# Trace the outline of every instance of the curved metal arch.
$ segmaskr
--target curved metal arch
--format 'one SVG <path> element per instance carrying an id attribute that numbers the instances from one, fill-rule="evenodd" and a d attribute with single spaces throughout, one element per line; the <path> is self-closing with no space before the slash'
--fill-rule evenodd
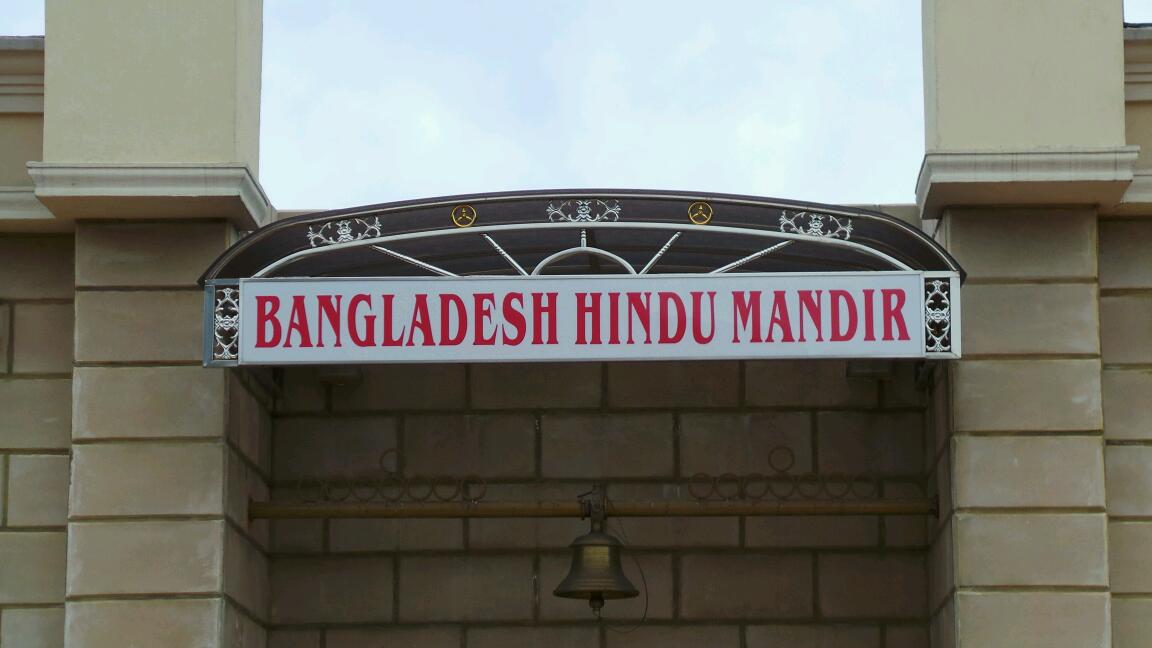
<path id="1" fill-rule="evenodd" d="M 560 223 L 544 226 L 533 224 L 495 225 L 485 227 L 417 232 L 339 243 L 297 251 L 262 268 L 250 276 L 258 278 L 268 276 L 273 272 L 304 258 L 363 247 L 375 247 L 394 242 L 458 236 L 481 235 L 514 231 L 530 231 L 545 228 L 553 230 L 641 229 L 680 232 L 688 228 L 683 225 L 664 223 Z M 822 245 L 837 246 L 856 250 L 884 261 L 892 265 L 893 269 L 909 270 L 913 268 L 885 253 L 855 242 L 806 235 L 720 226 L 712 226 L 696 231 L 708 234 L 736 234 L 760 238 L 810 242 Z"/>
<path id="2" fill-rule="evenodd" d="M 694 247 L 691 266 L 699 271 L 735 270 L 792 243 L 816 244 L 797 247 L 786 258 L 803 258 L 809 268 L 842 269 L 849 250 L 891 269 L 960 272 L 964 271 L 944 249 L 917 228 L 885 214 L 864 209 L 725 194 L 623 190 L 565 190 L 464 195 L 350 208 L 291 217 L 258 230 L 233 245 L 206 270 L 201 282 L 267 276 L 287 270 L 292 264 L 308 258 L 310 272 L 331 275 L 351 274 L 366 261 L 361 248 L 373 248 L 396 259 L 437 274 L 457 274 L 420 259 L 423 249 L 412 245 L 426 241 L 432 254 L 460 236 L 477 235 L 489 244 L 487 255 L 498 254 L 499 263 L 482 272 L 507 272 L 509 268 L 521 275 L 528 275 L 512 248 L 505 249 L 492 236 L 523 231 L 558 232 L 572 228 L 617 235 L 630 230 L 667 231 L 673 236 L 661 247 L 654 243 L 653 255 L 639 275 L 648 273 L 682 234 L 729 235 L 748 240 L 776 240 L 774 244 L 735 261 L 722 251 L 734 238 L 711 248 L 716 254 L 706 259 Z M 691 218 L 691 210 L 701 203 L 707 207 L 707 219 Z M 468 207 L 466 222 L 454 222 L 457 208 Z M 467 248 L 468 258 L 480 259 L 478 249 Z M 644 261 L 632 264 L 620 257 L 635 271 Z M 389 244 L 401 245 L 401 251 L 388 249 Z M 828 249 L 830 254 L 822 257 L 819 249 Z"/>
<path id="3" fill-rule="evenodd" d="M 582 254 L 596 256 L 612 261 L 623 267 L 627 273 L 633 275 L 637 274 L 635 268 L 623 258 L 606 250 L 593 247 L 581 246 L 566 249 L 552 254 L 539 262 L 529 276 L 540 276 L 545 268 L 555 262 L 573 256 Z"/>

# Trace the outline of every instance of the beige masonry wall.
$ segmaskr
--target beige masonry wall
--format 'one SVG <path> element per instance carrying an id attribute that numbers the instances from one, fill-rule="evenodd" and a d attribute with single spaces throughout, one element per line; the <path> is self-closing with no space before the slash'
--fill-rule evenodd
<path id="1" fill-rule="evenodd" d="M 60 646 L 63 639 L 66 541 L 70 447 L 73 315 L 73 242 L 71 236 L 0 236 L 0 412 L 4 412 L 0 421 L 0 647 Z"/>
<path id="2" fill-rule="evenodd" d="M 952 209 L 947 211 L 936 235 L 970 273 L 963 292 L 965 356 L 937 386 L 931 415 L 940 434 L 937 469 L 943 513 L 932 551 L 933 646 L 939 648 L 1110 647 L 1108 518 L 1105 513 L 1104 444 L 1101 396 L 1097 266 L 1097 215 L 1092 209 Z"/>
<path id="3" fill-rule="evenodd" d="M 265 477 L 269 472 L 267 394 L 257 374 L 201 368 L 201 291 L 195 282 L 200 272 L 235 236 L 230 225 L 221 220 L 189 222 L 80 222 L 76 234 L 76 334 L 72 481 L 68 512 L 69 533 L 66 621 L 66 641 L 69 648 L 109 648 L 131 645 L 264 647 L 267 603 L 266 525 L 247 523 L 247 498 L 266 498 Z"/>
<path id="4" fill-rule="evenodd" d="M 642 566 L 649 593 L 647 623 L 634 633 L 618 633 L 641 617 L 644 598 L 606 605 L 607 626 L 596 626 L 585 602 L 556 599 L 550 594 L 568 568 L 568 543 L 588 527 L 577 520 L 277 521 L 272 524 L 270 648 L 374 648 L 380 646 L 639 646 L 921 648 L 928 645 L 927 530 L 934 525 L 925 517 L 849 517 L 625 520 L 622 530 Z M 314 368 L 286 369 L 274 419 L 272 482 L 277 499 L 299 498 L 299 481 L 377 476 L 380 453 L 396 447 L 404 475 L 478 475 L 488 482 L 488 500 L 571 499 L 595 481 L 608 482 L 611 498 L 688 498 L 685 484 L 694 473 L 769 473 L 771 449 L 781 445 L 795 452 L 794 474 L 874 473 L 882 476 L 884 496 L 905 497 L 922 494 L 927 463 L 923 393 L 914 387 L 914 364 L 897 363 L 890 378 L 847 377 L 844 362 L 813 361 L 367 367 L 360 386 L 324 386 Z M 639 587 L 643 581 L 628 557 L 624 568 Z"/>
<path id="5" fill-rule="evenodd" d="M 1152 259 L 1152 221 L 1144 220 L 1103 220 L 1100 224 L 1100 310 L 1103 363 L 1102 379 L 1109 530 L 1109 561 L 1111 580 L 1113 645 L 1119 648 L 1144 646 L 1152 632 L 1152 566 L 1147 556 L 1152 542 Z"/>

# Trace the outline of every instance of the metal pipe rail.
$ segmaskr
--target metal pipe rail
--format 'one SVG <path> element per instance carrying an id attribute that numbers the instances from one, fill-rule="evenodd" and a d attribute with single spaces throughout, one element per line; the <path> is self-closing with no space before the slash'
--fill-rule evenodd
<path id="1" fill-rule="evenodd" d="M 565 502 L 500 502 L 318 503 L 309 504 L 249 501 L 249 519 L 379 518 L 578 518 L 586 515 L 586 510 L 579 501 Z M 936 515 L 935 500 L 924 498 L 883 500 L 745 501 L 735 500 L 713 501 L 608 501 L 606 509 L 607 517 L 715 517 L 740 516 L 873 515 Z"/>

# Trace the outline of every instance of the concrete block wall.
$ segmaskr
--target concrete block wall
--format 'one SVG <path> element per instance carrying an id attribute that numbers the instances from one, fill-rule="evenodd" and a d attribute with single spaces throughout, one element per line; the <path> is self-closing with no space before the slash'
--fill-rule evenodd
<path id="1" fill-rule="evenodd" d="M 1107 491 L 1109 555 L 1113 645 L 1117 648 L 1127 648 L 1146 644 L 1152 633 L 1152 564 L 1147 555 L 1152 542 L 1152 258 L 1152 222 L 1145 220 L 1108 220 L 1099 222 L 1101 344 L 1103 353 L 1102 383 Z"/>
<path id="2" fill-rule="evenodd" d="M 551 593 L 568 569 L 568 543 L 588 527 L 578 520 L 298 520 L 271 522 L 270 648 L 363 648 L 383 645 L 477 647 L 502 645 L 649 646 L 907 648 L 928 646 L 927 542 L 932 524 L 926 517 L 831 517 L 628 519 L 615 531 L 631 543 L 624 570 L 641 587 L 640 564 L 649 592 L 646 624 L 634 633 L 620 633 L 643 615 L 644 598 L 607 604 L 605 627 L 594 623 L 586 603 L 554 598 Z M 300 480 L 379 476 L 379 454 L 395 447 L 405 475 L 479 475 L 488 483 L 487 500 L 572 500 L 594 481 L 609 483 L 609 496 L 621 499 L 689 498 L 686 483 L 694 473 L 771 473 L 769 454 L 778 445 L 793 450 L 796 474 L 870 473 L 880 475 L 885 497 L 922 495 L 929 463 L 924 394 L 916 389 L 913 363 L 895 363 L 889 378 L 849 377 L 841 361 L 750 362 L 422 365 L 365 367 L 363 381 L 356 387 L 324 386 L 314 368 L 285 369 L 274 415 L 272 482 L 274 498 L 294 500 Z"/>
<path id="3" fill-rule="evenodd" d="M 933 646 L 940 648 L 1104 647 L 1111 645 L 1108 513 L 1112 512 L 1111 478 L 1106 502 L 1100 339 L 1107 313 L 1097 279 L 1097 215 L 1090 209 L 952 210 L 946 213 L 937 236 L 970 273 L 964 289 L 964 358 L 937 379 L 930 416 L 937 434 L 936 482 L 941 492 L 942 513 L 932 546 Z"/>
<path id="4" fill-rule="evenodd" d="M 201 291 L 195 282 L 200 272 L 234 237 L 231 226 L 222 221 L 180 222 L 79 222 L 76 237 L 76 338 L 72 436 L 73 458 L 68 516 L 68 564 L 65 638 L 68 646 L 78 648 L 162 645 L 264 647 L 267 603 L 266 525 L 247 523 L 247 497 L 263 498 L 270 469 L 268 399 L 255 374 L 201 368 Z"/>
<path id="5" fill-rule="evenodd" d="M 58 646 L 63 643 L 67 518 L 70 451 L 73 315 L 73 241 L 71 236 L 0 235 L 0 413 L 0 557 L 0 646 L 36 648 Z"/>

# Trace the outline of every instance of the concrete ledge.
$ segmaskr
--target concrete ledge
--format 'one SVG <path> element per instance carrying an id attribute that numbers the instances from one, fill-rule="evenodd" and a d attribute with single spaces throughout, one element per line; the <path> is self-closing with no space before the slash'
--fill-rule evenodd
<path id="1" fill-rule="evenodd" d="M 1104 215 L 1139 216 L 1147 216 L 1152 215 L 1152 169 L 1142 169 L 1134 172 L 1133 180 L 1128 187 L 1119 203 L 1103 211 Z"/>
<path id="2" fill-rule="evenodd" d="M 47 232 L 68 231 L 74 228 L 73 222 L 57 219 L 36 197 L 32 187 L 0 187 L 0 232 Z"/>
<path id="3" fill-rule="evenodd" d="M 259 184 L 245 165 L 215 164 L 96 164 L 28 162 L 28 171 L 35 185 L 35 196 L 59 219 L 113 218 L 123 219 L 140 218 L 157 219 L 172 218 L 228 218 L 244 229 L 255 229 L 270 222 L 275 212 Z"/>
<path id="4" fill-rule="evenodd" d="M 1119 203 L 1132 179 L 1139 146 L 1123 146 L 1112 148 L 1029 151 L 975 151 L 926 153 L 917 183 L 917 202 L 924 220 L 936 219 L 943 208 L 950 206 L 989 205 L 1066 205 L 1083 204 L 1109 206 Z"/>

